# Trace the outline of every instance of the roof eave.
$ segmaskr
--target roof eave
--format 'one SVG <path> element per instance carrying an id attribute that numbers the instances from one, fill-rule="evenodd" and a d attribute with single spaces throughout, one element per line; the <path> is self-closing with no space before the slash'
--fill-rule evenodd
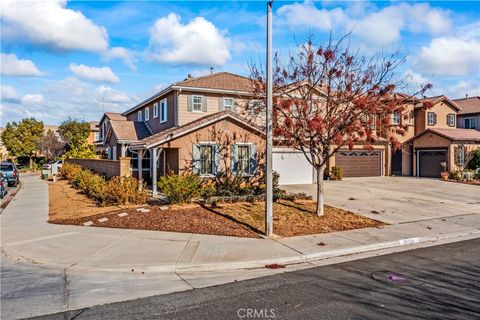
<path id="1" fill-rule="evenodd" d="M 149 103 L 157 98 L 162 96 L 163 95 L 168 93 L 173 90 L 172 87 L 172 85 L 169 86 L 158 93 L 146 99 L 133 107 L 122 113 L 120 114 L 124 116 L 125 116 L 133 112 Z"/>

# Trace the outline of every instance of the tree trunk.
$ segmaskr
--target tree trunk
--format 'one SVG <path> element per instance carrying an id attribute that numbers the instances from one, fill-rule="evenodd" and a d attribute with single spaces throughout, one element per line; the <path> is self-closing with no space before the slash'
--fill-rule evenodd
<path id="1" fill-rule="evenodd" d="M 29 157 L 29 165 L 30 169 L 33 169 L 33 160 L 31 154 Z"/>
<path id="2" fill-rule="evenodd" d="M 317 203 L 316 212 L 317 216 L 323 216 L 324 214 L 324 173 L 325 169 L 323 166 L 317 170 Z"/>

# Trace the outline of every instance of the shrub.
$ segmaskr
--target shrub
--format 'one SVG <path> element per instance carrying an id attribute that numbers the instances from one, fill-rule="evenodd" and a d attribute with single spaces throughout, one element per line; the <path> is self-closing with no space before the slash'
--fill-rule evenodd
<path id="1" fill-rule="evenodd" d="M 461 172 L 457 170 L 456 171 L 452 171 L 450 174 L 450 178 L 454 180 L 458 181 L 462 180 L 462 176 L 463 176 L 462 172 Z"/>
<path id="2" fill-rule="evenodd" d="M 338 181 L 343 179 L 343 170 L 341 167 L 333 166 L 330 171 L 330 176 L 331 180 L 336 180 Z"/>
<path id="3" fill-rule="evenodd" d="M 66 159 L 69 158 L 88 159 L 92 159 L 97 158 L 97 156 L 95 152 L 95 146 L 91 145 L 85 143 L 81 145 L 77 146 L 73 146 L 70 150 L 65 153 L 63 157 Z"/>
<path id="4" fill-rule="evenodd" d="M 183 203 L 190 202 L 194 198 L 199 197 L 202 193 L 205 182 L 197 175 L 190 173 L 179 175 L 173 174 L 161 177 L 158 183 L 159 190 L 168 197 L 171 203 Z M 206 190 L 211 193 L 211 188 L 206 185 Z"/>
<path id="5" fill-rule="evenodd" d="M 84 170 L 81 166 L 73 164 L 68 163 L 64 163 L 60 169 L 60 172 L 63 177 L 70 181 L 71 180 L 81 171 Z"/>
<path id="6" fill-rule="evenodd" d="M 477 150 L 472 151 L 470 155 L 471 158 L 468 163 L 467 166 L 468 169 L 476 170 L 476 169 L 480 168 L 480 149 L 475 149 Z"/>
<path id="7" fill-rule="evenodd" d="M 129 204 L 141 204 L 145 203 L 148 199 L 148 189 L 145 188 L 145 186 L 141 186 L 139 180 L 133 177 L 120 177 L 116 176 L 111 179 L 107 182 L 106 193 L 103 202 L 108 205 Z"/>

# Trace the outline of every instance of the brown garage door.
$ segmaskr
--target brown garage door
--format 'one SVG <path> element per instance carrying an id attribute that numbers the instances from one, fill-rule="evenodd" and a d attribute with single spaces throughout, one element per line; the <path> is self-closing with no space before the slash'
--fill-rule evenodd
<path id="1" fill-rule="evenodd" d="M 381 151 L 352 151 L 341 151 L 337 152 L 336 157 L 336 166 L 342 167 L 343 171 L 344 177 L 353 177 L 376 176 L 381 176 Z"/>
<path id="2" fill-rule="evenodd" d="M 441 162 L 446 162 L 446 151 L 419 151 L 419 176 L 424 177 L 432 177 L 439 178 L 442 170 Z"/>

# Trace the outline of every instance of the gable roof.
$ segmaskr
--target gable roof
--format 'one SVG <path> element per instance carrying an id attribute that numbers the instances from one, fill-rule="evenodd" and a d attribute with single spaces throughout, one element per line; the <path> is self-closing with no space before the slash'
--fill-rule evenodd
<path id="1" fill-rule="evenodd" d="M 102 117 L 99 122 L 99 125 L 103 122 L 105 118 L 109 119 L 110 120 L 116 120 L 121 121 L 119 120 L 125 121 L 128 119 L 120 113 L 109 112 L 105 112 L 102 116 Z"/>
<path id="2" fill-rule="evenodd" d="M 480 142 L 480 131 L 473 129 L 466 129 L 454 128 L 450 129 L 430 128 L 405 141 L 408 142 L 412 141 L 429 132 L 435 134 L 452 141 L 471 141 Z"/>
<path id="3" fill-rule="evenodd" d="M 130 147 L 151 147 L 162 144 L 180 137 L 222 120 L 227 119 L 233 120 L 235 122 L 240 123 L 256 131 L 259 135 L 263 135 L 263 131 L 259 128 L 241 116 L 231 111 L 223 111 L 208 115 L 178 127 L 174 127 L 147 137 L 144 139 L 130 145 Z"/>
<path id="4" fill-rule="evenodd" d="M 129 121 L 117 120 L 112 120 L 110 121 L 112 132 L 116 136 L 118 141 L 137 141 L 145 138 L 151 135 L 150 131 L 144 122 Z"/>
<path id="5" fill-rule="evenodd" d="M 480 113 L 480 96 L 475 96 L 477 97 L 472 97 L 459 99 L 455 99 L 453 100 L 456 104 L 460 106 L 462 110 L 457 114 L 467 114 Z"/>
<path id="6" fill-rule="evenodd" d="M 460 111 L 462 110 L 460 106 L 455 103 L 454 101 L 450 100 L 447 96 L 443 95 L 438 95 L 440 96 L 427 97 L 420 99 L 420 103 L 415 106 L 415 108 L 422 108 L 423 106 L 422 102 L 429 102 L 433 105 L 438 104 L 436 103 L 444 102 L 449 104 L 455 109 L 458 111 Z"/>

